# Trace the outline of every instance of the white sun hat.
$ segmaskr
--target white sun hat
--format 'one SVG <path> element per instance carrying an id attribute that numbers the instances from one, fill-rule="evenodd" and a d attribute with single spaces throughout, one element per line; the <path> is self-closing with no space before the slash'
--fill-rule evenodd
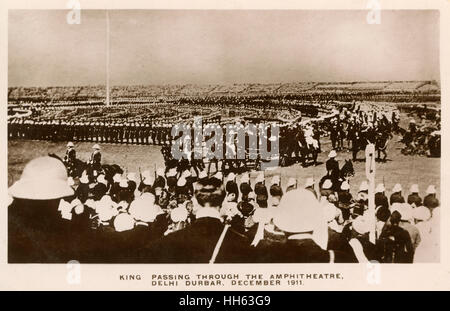
<path id="1" fill-rule="evenodd" d="M 257 176 L 255 180 L 256 183 L 260 182 L 264 182 L 265 178 L 264 180 L 264 173 L 262 172 L 260 172 Z"/>
<path id="2" fill-rule="evenodd" d="M 250 179 L 249 180 L 249 176 L 246 172 L 245 174 L 243 174 L 240 180 L 241 183 L 249 183 Z"/>
<path id="3" fill-rule="evenodd" d="M 294 233 L 314 231 L 321 219 L 320 215 L 317 211 L 321 208 L 319 203 L 315 197 L 310 191 L 303 189 L 296 189 L 285 194 L 282 198 L 279 206 L 276 210 L 274 215 L 273 222 L 279 229 L 287 232 Z"/>
<path id="4" fill-rule="evenodd" d="M 393 189 L 392 192 L 394 193 L 402 191 L 402 187 L 401 185 L 397 183 L 398 184 L 395 184 Z"/>
<path id="5" fill-rule="evenodd" d="M 99 145 L 97 144 L 93 144 L 95 145 L 91 148 L 95 150 L 100 150 L 101 149 Z"/>
<path id="6" fill-rule="evenodd" d="M 119 213 L 115 218 L 113 223 L 116 231 L 119 232 L 127 231 L 133 229 L 135 224 L 135 221 L 131 215 L 127 213 Z"/>
<path id="7" fill-rule="evenodd" d="M 360 193 L 362 191 L 367 191 L 368 189 L 368 184 L 366 180 L 363 180 L 360 185 L 359 189 Z"/>
<path id="8" fill-rule="evenodd" d="M 131 181 L 135 181 L 135 183 L 137 179 L 136 174 L 137 173 L 131 172 L 127 174 L 127 179 Z"/>
<path id="9" fill-rule="evenodd" d="M 107 180 L 105 179 L 105 175 L 102 174 L 97 177 L 97 182 L 99 183 L 103 183 L 101 184 L 107 185 Z"/>
<path id="10" fill-rule="evenodd" d="M 332 181 L 330 179 L 326 179 L 322 185 L 322 189 L 326 190 L 331 189 L 332 185 Z"/>
<path id="11" fill-rule="evenodd" d="M 368 217 L 362 216 L 358 216 L 357 218 L 352 221 L 352 228 L 358 233 L 363 235 L 364 234 L 368 233 L 370 230 L 370 223 L 367 218 Z"/>
<path id="12" fill-rule="evenodd" d="M 234 181 L 236 177 L 236 175 L 232 172 L 230 173 L 229 173 L 227 177 L 227 181 Z"/>
<path id="13" fill-rule="evenodd" d="M 221 173 L 220 171 L 216 173 L 213 177 L 217 179 L 222 180 L 223 178 L 223 176 L 222 171 Z"/>
<path id="14" fill-rule="evenodd" d="M 152 186 L 154 182 L 154 178 L 151 176 L 147 177 L 145 177 L 143 181 L 143 184 L 147 186 Z"/>
<path id="15" fill-rule="evenodd" d="M 175 209 L 171 210 L 170 215 L 171 220 L 176 223 L 179 222 L 186 221 L 188 216 L 188 212 L 185 207 L 179 206 L 181 207 L 173 208 Z"/>
<path id="16" fill-rule="evenodd" d="M 281 181 L 280 178 L 280 176 L 278 175 L 276 175 L 272 177 L 271 181 L 271 185 L 277 185 L 279 186 Z"/>
<path id="17" fill-rule="evenodd" d="M 153 222 L 158 215 L 164 213 L 159 206 L 154 204 L 154 196 L 148 196 L 142 196 L 138 198 L 131 202 L 129 210 L 130 215 L 137 221 L 149 222 Z"/>
<path id="18" fill-rule="evenodd" d="M 411 184 L 410 191 L 412 193 L 417 193 L 419 192 L 419 188 L 417 184 L 413 184 L 412 186 Z"/>
<path id="19" fill-rule="evenodd" d="M 177 185 L 177 186 L 182 187 L 186 185 L 186 179 L 184 178 L 180 178 L 179 180 L 178 178 Z"/>
<path id="20" fill-rule="evenodd" d="M 168 177 L 172 177 L 176 176 L 177 173 L 176 168 L 173 168 L 169 169 L 169 170 L 166 175 Z"/>
<path id="21" fill-rule="evenodd" d="M 347 181 L 343 181 L 345 182 L 342 182 L 341 186 L 341 190 L 349 190 L 350 188 L 350 187 Z"/>
<path id="22" fill-rule="evenodd" d="M 289 187 L 297 185 L 297 181 L 296 178 L 292 177 L 291 176 L 288 180 L 287 185 L 287 187 Z"/>
<path id="23" fill-rule="evenodd" d="M 335 150 L 331 150 L 329 154 L 328 155 L 329 158 L 333 158 L 337 156 L 337 154 Z"/>
<path id="24" fill-rule="evenodd" d="M 123 188 L 127 188 L 128 186 L 128 181 L 125 179 L 121 179 L 120 183 L 119 184 L 120 187 Z"/>
<path id="25" fill-rule="evenodd" d="M 73 142 L 68 142 L 67 145 L 67 147 L 74 147 L 74 146 Z"/>
<path id="26" fill-rule="evenodd" d="M 14 183 L 9 189 L 9 194 L 14 198 L 37 200 L 47 200 L 61 198 L 75 194 L 73 190 L 67 183 L 67 172 L 63 163 L 59 160 L 51 157 L 46 156 L 31 160 L 25 167 L 19 180 Z"/>
<path id="27" fill-rule="evenodd" d="M 385 188 L 383 183 L 379 183 L 376 188 L 375 191 L 377 193 L 381 193 L 385 191 Z"/>
<path id="28" fill-rule="evenodd" d="M 434 194 L 436 193 L 436 189 L 434 185 L 429 185 L 426 191 L 427 194 Z"/>
<path id="29" fill-rule="evenodd" d="M 121 174 L 117 173 L 113 176 L 113 181 L 116 183 L 120 183 L 121 179 L 122 179 Z"/>

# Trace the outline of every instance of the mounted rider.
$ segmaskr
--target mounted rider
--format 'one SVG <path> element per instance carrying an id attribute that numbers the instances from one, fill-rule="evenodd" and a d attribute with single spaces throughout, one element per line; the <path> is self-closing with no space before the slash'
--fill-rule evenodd
<path id="1" fill-rule="evenodd" d="M 96 177 L 100 173 L 102 169 L 101 164 L 101 159 L 100 146 L 97 144 L 95 144 L 92 148 L 93 150 L 88 163 L 90 166 L 92 173 L 92 175 Z"/>
<path id="2" fill-rule="evenodd" d="M 66 153 L 63 160 L 67 168 L 69 177 L 70 175 L 71 177 L 75 168 L 76 154 L 76 150 L 75 150 L 73 142 L 68 142 L 67 145 Z"/>

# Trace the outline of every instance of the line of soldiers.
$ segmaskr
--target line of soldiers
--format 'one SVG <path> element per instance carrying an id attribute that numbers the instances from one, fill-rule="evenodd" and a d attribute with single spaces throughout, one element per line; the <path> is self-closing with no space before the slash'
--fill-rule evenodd
<path id="1" fill-rule="evenodd" d="M 61 141 L 80 141 L 108 143 L 147 144 L 163 145 L 170 143 L 171 124 L 167 123 L 154 124 L 150 123 L 130 122 L 80 122 L 52 121 L 13 120 L 8 123 L 8 135 L 9 139 L 27 139 L 38 140 Z"/>

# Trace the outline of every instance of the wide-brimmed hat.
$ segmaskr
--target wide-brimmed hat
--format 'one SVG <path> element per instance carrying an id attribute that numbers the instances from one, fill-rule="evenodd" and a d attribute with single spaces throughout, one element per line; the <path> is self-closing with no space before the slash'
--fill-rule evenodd
<path id="1" fill-rule="evenodd" d="M 257 176 L 255 180 L 256 183 L 260 182 L 264 182 L 265 178 L 264 177 L 264 173 L 260 172 Z M 241 178 L 241 182 L 243 182 L 242 180 Z"/>
<path id="2" fill-rule="evenodd" d="M 316 198 L 310 191 L 303 189 L 296 189 L 287 193 L 283 196 L 277 209 L 274 214 L 273 223 L 281 230 L 291 233 L 309 232 L 314 230 L 317 226 L 318 222 L 321 220 L 319 211 L 320 205 Z"/>
<path id="3" fill-rule="evenodd" d="M 326 179 L 323 183 L 322 185 L 322 189 L 325 190 L 331 189 L 332 185 L 332 181 L 330 179 Z"/>
<path id="4" fill-rule="evenodd" d="M 419 188 L 417 184 L 413 184 L 412 186 L 411 184 L 410 191 L 412 193 L 417 193 L 419 192 Z"/>
<path id="5" fill-rule="evenodd" d="M 385 191 L 385 188 L 383 183 L 379 183 L 376 188 L 375 191 L 377 193 L 381 193 Z"/>
<path id="6" fill-rule="evenodd" d="M 236 177 L 236 175 L 232 172 L 230 173 L 229 173 L 227 177 L 227 181 L 234 181 Z"/>
<path id="7" fill-rule="evenodd" d="M 395 184 L 393 189 L 392 192 L 394 192 L 394 193 L 402 191 L 402 187 L 401 184 L 397 184 L 399 183 Z"/>
<path id="8" fill-rule="evenodd" d="M 293 177 L 291 177 L 288 179 L 287 186 L 288 187 L 297 185 L 297 179 Z"/>
<path id="9" fill-rule="evenodd" d="M 360 185 L 359 189 L 360 193 L 362 191 L 368 191 L 368 184 L 366 180 L 363 180 Z"/>
<path id="10" fill-rule="evenodd" d="M 271 181 L 271 185 L 277 185 L 279 186 L 281 182 L 280 176 L 278 175 L 276 175 L 272 177 Z"/>
<path id="11" fill-rule="evenodd" d="M 358 233 L 362 235 L 363 235 L 369 232 L 370 230 L 370 223 L 366 216 L 359 216 L 353 220 L 352 223 L 352 228 Z"/>
<path id="12" fill-rule="evenodd" d="M 101 184 L 107 185 L 108 182 L 107 181 L 105 178 L 105 176 L 106 175 L 102 174 L 97 177 L 97 182 L 99 183 L 103 183 Z"/>
<path id="13" fill-rule="evenodd" d="M 186 184 L 186 179 L 184 178 L 179 178 L 177 182 L 177 186 L 180 187 L 184 187 Z"/>
<path id="14" fill-rule="evenodd" d="M 249 183 L 250 179 L 248 174 L 246 173 L 244 173 L 241 178 L 240 181 L 242 183 Z"/>
<path id="15" fill-rule="evenodd" d="M 172 177 L 176 176 L 177 172 L 176 168 L 173 168 L 169 169 L 169 170 L 166 175 L 168 177 Z"/>
<path id="16" fill-rule="evenodd" d="M 349 190 L 350 188 L 350 187 L 347 181 L 343 181 L 345 182 L 342 182 L 341 186 L 341 190 Z"/>
<path id="17" fill-rule="evenodd" d="M 333 158 L 337 156 L 337 154 L 335 150 L 331 150 L 329 154 L 328 155 L 329 158 Z"/>
<path id="18" fill-rule="evenodd" d="M 117 232 L 121 232 L 130 230 L 134 228 L 135 222 L 134 218 L 129 214 L 127 213 L 119 213 L 115 218 L 113 223 L 114 227 Z"/>
<path id="19" fill-rule="evenodd" d="M 137 179 L 136 175 L 137 174 L 132 172 L 127 174 L 127 179 L 131 181 L 135 181 L 135 183 Z"/>
<path id="20" fill-rule="evenodd" d="M 157 205 L 153 203 L 155 199 L 153 195 L 147 194 L 146 196 L 142 196 L 132 201 L 129 208 L 129 212 L 132 217 L 137 221 L 152 222 L 155 220 L 157 216 L 163 213 L 162 209 Z"/>
<path id="21" fill-rule="evenodd" d="M 116 183 L 120 183 L 121 179 L 122 179 L 121 174 L 117 173 L 113 176 L 113 181 Z"/>
<path id="22" fill-rule="evenodd" d="M 434 194 L 436 193 L 436 189 L 434 185 L 429 185 L 426 191 L 427 194 Z"/>
<path id="23" fill-rule="evenodd" d="M 73 142 L 68 142 L 66 146 L 69 147 L 74 147 L 74 146 Z"/>
<path id="24" fill-rule="evenodd" d="M 171 210 L 170 215 L 171 220 L 176 223 L 177 222 L 186 221 L 189 213 L 185 207 L 180 206 Z"/>
<path id="25" fill-rule="evenodd" d="M 11 196 L 15 198 L 35 200 L 47 200 L 61 198 L 75 194 L 73 190 L 67 183 L 67 172 L 63 163 L 59 160 L 51 157 L 46 156 L 44 157 L 40 157 L 32 160 L 25 166 L 20 179 L 11 186 L 8 191 Z"/>
<path id="26" fill-rule="evenodd" d="M 100 150 L 101 149 L 99 145 L 97 144 L 93 144 L 95 145 L 91 148 L 95 150 Z"/>
<path id="27" fill-rule="evenodd" d="M 154 182 L 154 178 L 152 176 L 148 176 L 144 178 L 143 183 L 144 185 L 148 186 L 152 186 Z"/>
<path id="28" fill-rule="evenodd" d="M 122 188 L 127 188 L 128 186 L 128 181 L 124 178 L 125 179 L 121 179 L 120 183 L 119 181 L 119 186 Z"/>

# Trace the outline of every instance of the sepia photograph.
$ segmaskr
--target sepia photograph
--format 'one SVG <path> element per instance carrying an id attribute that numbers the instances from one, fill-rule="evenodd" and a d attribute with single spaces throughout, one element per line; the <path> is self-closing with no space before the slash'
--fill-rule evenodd
<path id="1" fill-rule="evenodd" d="M 7 219 L 7 264 L 65 264 L 72 261 L 83 264 L 300 264 L 367 263 L 396 264 L 441 263 L 441 107 L 440 10 L 248 10 L 80 9 L 75 6 L 69 10 L 9 9 L 7 25 L 7 175 L 8 186 Z"/>

